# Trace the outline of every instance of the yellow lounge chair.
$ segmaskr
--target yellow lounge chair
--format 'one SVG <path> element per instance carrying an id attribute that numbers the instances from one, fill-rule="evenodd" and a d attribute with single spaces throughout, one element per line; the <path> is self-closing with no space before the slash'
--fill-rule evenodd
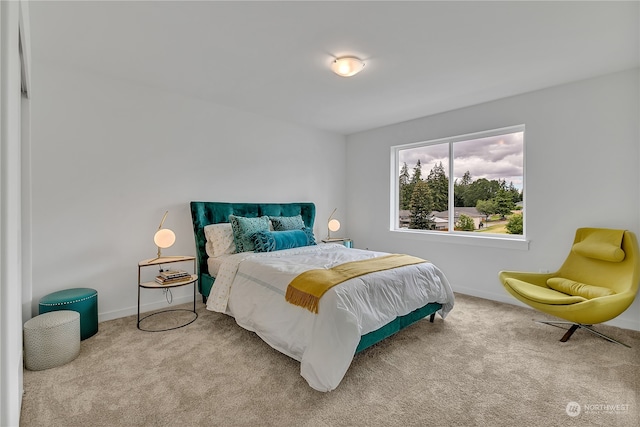
<path id="1" fill-rule="evenodd" d="M 507 271 L 500 271 L 499 277 L 506 290 L 517 299 L 534 308 L 543 312 L 566 320 L 567 321 L 539 321 L 549 325 L 566 324 L 571 325 L 560 341 L 566 342 L 578 328 L 585 329 L 609 341 L 628 346 L 593 329 L 591 325 L 609 321 L 624 312 L 632 303 L 638 291 L 639 281 L 639 270 L 638 243 L 635 235 L 631 231 L 597 228 L 581 228 L 577 230 L 571 251 L 561 267 L 557 272 L 547 274 Z"/>

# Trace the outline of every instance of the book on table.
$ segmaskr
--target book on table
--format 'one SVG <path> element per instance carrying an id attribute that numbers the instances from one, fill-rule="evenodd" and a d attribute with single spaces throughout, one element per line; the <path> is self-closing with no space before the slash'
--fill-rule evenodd
<path id="1" fill-rule="evenodd" d="M 189 273 L 183 270 L 164 270 L 159 273 L 159 276 L 166 280 L 169 280 L 179 278 L 189 277 L 190 275 Z"/>
<path id="2" fill-rule="evenodd" d="M 162 285 L 166 285 L 171 284 L 182 282 L 190 279 L 191 275 L 188 274 L 184 276 L 174 277 L 176 278 L 167 279 L 161 276 L 157 276 L 155 279 L 156 282 Z"/>

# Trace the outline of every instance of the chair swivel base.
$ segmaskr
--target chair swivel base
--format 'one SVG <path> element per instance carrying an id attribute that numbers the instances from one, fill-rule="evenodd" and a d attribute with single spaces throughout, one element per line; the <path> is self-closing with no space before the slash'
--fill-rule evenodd
<path id="1" fill-rule="evenodd" d="M 546 321 L 536 320 L 536 322 L 553 326 L 563 329 L 565 328 L 557 325 L 571 325 L 564 335 L 560 340 L 561 342 L 565 342 L 569 340 L 573 333 L 578 329 L 584 329 L 610 342 L 616 343 L 624 346 L 628 348 L 632 348 L 630 346 L 614 339 L 597 331 L 593 329 L 592 325 L 578 324 L 573 322 L 563 321 Z"/>

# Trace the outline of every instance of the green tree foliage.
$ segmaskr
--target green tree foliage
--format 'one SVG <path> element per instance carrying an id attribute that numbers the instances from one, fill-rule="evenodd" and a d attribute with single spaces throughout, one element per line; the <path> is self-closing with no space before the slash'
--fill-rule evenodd
<path id="1" fill-rule="evenodd" d="M 466 171 L 460 183 L 463 186 L 469 186 L 473 181 L 470 171 Z"/>
<path id="2" fill-rule="evenodd" d="M 408 167 L 405 161 L 402 167 L 400 173 L 399 181 L 400 185 L 405 185 L 409 183 L 411 179 L 408 168 Z"/>
<path id="3" fill-rule="evenodd" d="M 490 181 L 485 178 L 480 178 L 469 185 L 464 197 L 464 206 L 476 206 L 478 200 L 488 200 L 494 198 L 500 188 L 500 182 L 495 180 Z"/>
<path id="4" fill-rule="evenodd" d="M 435 224 L 431 219 L 431 215 L 433 202 L 428 184 L 424 181 L 421 180 L 415 183 L 411 199 L 411 218 L 409 228 L 414 229 L 435 229 Z"/>
<path id="5" fill-rule="evenodd" d="M 513 200 L 514 204 L 519 202 L 523 200 L 523 196 L 522 192 L 518 191 L 518 190 L 513 184 L 513 182 L 510 182 L 509 186 L 505 189 L 509 194 Z"/>
<path id="6" fill-rule="evenodd" d="M 435 229 L 435 224 L 431 219 L 431 212 L 448 210 L 448 191 L 449 182 L 442 162 L 436 163 L 426 178 L 422 180 L 422 166 L 419 159 L 411 172 L 405 162 L 402 166 L 399 177 L 399 209 L 408 210 L 412 213 L 410 228 L 421 229 Z M 454 183 L 454 206 L 459 207 L 468 207 L 475 206 L 479 213 L 484 214 L 487 221 L 492 214 L 499 214 L 503 218 L 509 215 L 516 208 L 515 204 L 523 200 L 523 192 L 518 190 L 511 181 L 508 185 L 505 180 L 489 180 L 485 178 L 481 178 L 474 181 L 468 170 L 462 178 Z M 463 229 L 464 224 L 457 221 L 456 228 Z M 511 234 L 523 234 L 519 231 Z M 519 219 L 522 224 L 522 214 Z"/>
<path id="7" fill-rule="evenodd" d="M 448 190 L 449 182 L 444 169 L 442 162 L 438 162 L 431 170 L 426 180 L 430 190 L 433 202 L 433 210 L 438 211 L 444 211 L 448 209 Z"/>
<path id="8" fill-rule="evenodd" d="M 408 167 L 405 162 L 402 167 L 400 172 L 399 183 L 399 206 L 401 210 L 409 210 L 410 208 L 412 187 L 410 184 L 411 178 Z"/>
<path id="9" fill-rule="evenodd" d="M 454 206 L 457 207 L 464 207 L 464 193 L 466 189 L 465 187 L 461 186 L 461 184 L 459 184 L 457 180 L 454 183 Z"/>
<path id="10" fill-rule="evenodd" d="M 508 191 L 504 189 L 500 189 L 494 198 L 493 201 L 495 205 L 495 212 L 493 213 L 500 214 L 503 219 L 509 214 L 515 209 L 515 204 L 512 199 L 511 195 Z"/>
<path id="11" fill-rule="evenodd" d="M 411 183 L 414 184 L 422 180 L 422 176 L 421 165 L 419 158 L 413 170 L 412 178 L 411 179 Z"/>
<path id="12" fill-rule="evenodd" d="M 467 170 L 460 181 L 456 180 L 454 183 L 454 206 L 459 207 L 465 207 L 465 197 L 471 183 L 473 182 L 472 177 L 469 171 Z"/>
<path id="13" fill-rule="evenodd" d="M 484 215 L 487 220 L 489 216 L 495 213 L 496 213 L 496 208 L 495 204 L 493 200 L 479 200 L 476 204 L 476 210 L 480 213 Z"/>
<path id="14" fill-rule="evenodd" d="M 507 232 L 510 234 L 514 234 L 523 235 L 523 214 L 515 214 L 511 215 L 506 225 Z"/>
<path id="15" fill-rule="evenodd" d="M 460 214 L 459 218 L 455 225 L 455 226 L 457 230 L 466 231 L 473 231 L 475 230 L 475 226 L 474 222 L 472 218 L 464 214 Z"/>

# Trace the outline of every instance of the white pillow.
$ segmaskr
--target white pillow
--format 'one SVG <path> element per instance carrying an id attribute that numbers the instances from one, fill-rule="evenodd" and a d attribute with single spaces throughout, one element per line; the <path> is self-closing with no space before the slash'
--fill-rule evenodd
<path id="1" fill-rule="evenodd" d="M 233 235 L 232 227 L 230 223 L 221 223 L 217 224 L 212 224 L 204 227 L 204 232 L 206 240 L 205 248 L 208 256 L 211 257 L 217 257 L 226 254 L 232 254 L 236 252 L 236 248 Z"/>

